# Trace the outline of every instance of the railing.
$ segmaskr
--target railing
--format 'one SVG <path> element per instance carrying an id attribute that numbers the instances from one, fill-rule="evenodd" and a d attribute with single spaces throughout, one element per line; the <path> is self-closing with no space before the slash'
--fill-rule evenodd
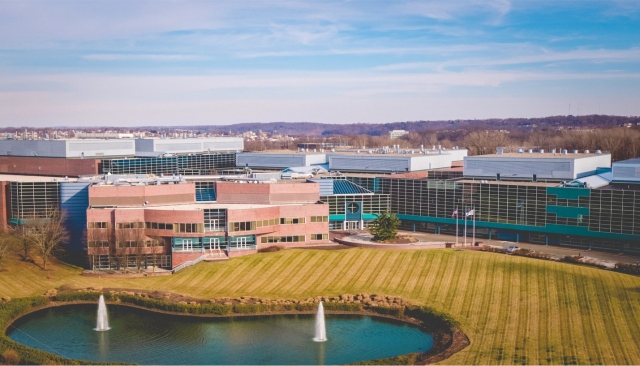
<path id="1" fill-rule="evenodd" d="M 190 266 L 192 266 L 204 260 L 204 259 L 206 255 L 203 254 L 203 255 L 193 260 L 189 261 L 186 262 L 180 265 L 173 269 L 172 268 L 172 273 L 174 274 L 179 271 Z"/>

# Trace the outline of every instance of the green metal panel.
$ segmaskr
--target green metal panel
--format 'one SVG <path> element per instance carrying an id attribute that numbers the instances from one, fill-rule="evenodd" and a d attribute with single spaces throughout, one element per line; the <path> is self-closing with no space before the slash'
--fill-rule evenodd
<path id="1" fill-rule="evenodd" d="M 553 213 L 557 215 L 557 217 L 566 218 L 572 218 L 577 219 L 581 218 L 590 214 L 590 209 L 586 207 L 579 207 L 557 206 L 550 205 L 546 207 L 547 213 Z"/>
<path id="2" fill-rule="evenodd" d="M 547 187 L 547 194 L 556 195 L 558 199 L 573 199 L 575 200 L 582 196 L 589 197 L 591 196 L 591 189 L 585 188 L 578 188 L 556 187 Z"/>

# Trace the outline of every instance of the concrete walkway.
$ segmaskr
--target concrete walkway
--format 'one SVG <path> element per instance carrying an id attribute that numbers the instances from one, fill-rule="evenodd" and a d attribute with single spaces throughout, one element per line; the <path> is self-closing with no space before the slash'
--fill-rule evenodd
<path id="1" fill-rule="evenodd" d="M 587 250 L 583 248 L 575 248 L 540 244 L 524 243 L 520 243 L 498 240 L 490 240 L 482 238 L 475 238 L 476 242 L 480 242 L 484 245 L 499 246 L 505 248 L 513 245 L 538 252 L 548 254 L 554 259 L 560 259 L 566 256 L 581 256 L 588 260 L 590 260 L 608 267 L 613 267 L 616 263 L 635 264 L 640 263 L 640 256 L 629 254 L 607 252 L 595 250 Z M 384 249 L 427 249 L 444 248 L 446 243 L 456 243 L 456 237 L 451 235 L 446 235 L 406 231 L 400 230 L 397 235 L 407 236 L 411 236 L 419 240 L 418 242 L 409 244 L 381 244 L 372 242 L 372 235 L 365 231 L 352 232 L 348 235 L 341 238 L 336 238 L 337 241 L 346 245 L 371 248 Z M 473 238 L 467 237 L 467 246 L 464 245 L 464 237 L 457 237 L 458 243 L 457 248 L 475 250 L 479 248 L 471 245 Z"/>

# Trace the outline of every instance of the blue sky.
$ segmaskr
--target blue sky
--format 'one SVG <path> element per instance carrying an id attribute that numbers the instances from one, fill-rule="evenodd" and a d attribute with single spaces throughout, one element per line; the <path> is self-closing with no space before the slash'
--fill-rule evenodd
<path id="1" fill-rule="evenodd" d="M 543 0 L 379 1 L 308 1 L 286 0 L 256 1 L 137 1 L 131 0 L 61 1 L 0 0 L 0 124 L 6 126 L 46 126 L 226 124 L 243 122 L 304 121 L 331 123 L 381 122 L 475 118 L 536 117 L 563 114 L 593 114 L 640 115 L 640 1 L 547 1 Z"/>

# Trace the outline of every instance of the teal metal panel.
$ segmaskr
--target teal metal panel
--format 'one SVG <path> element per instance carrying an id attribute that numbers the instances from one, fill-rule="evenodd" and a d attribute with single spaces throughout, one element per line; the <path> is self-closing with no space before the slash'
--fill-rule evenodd
<path id="1" fill-rule="evenodd" d="M 557 217 L 566 218 L 570 218 L 579 219 L 590 214 L 590 209 L 586 207 L 579 207 L 557 206 L 550 205 L 546 207 L 546 213 L 553 213 L 557 215 Z"/>
<path id="2" fill-rule="evenodd" d="M 363 204 L 362 202 L 354 201 L 349 201 L 345 203 L 345 207 L 346 219 L 348 221 L 358 221 L 362 220 L 363 208 Z"/>
<path id="3" fill-rule="evenodd" d="M 329 221 L 345 221 L 345 215 L 329 215 Z"/>
<path id="4" fill-rule="evenodd" d="M 358 194 L 363 194 L 372 193 L 372 192 L 362 187 L 351 182 L 346 180 L 341 179 L 339 180 L 333 180 L 333 194 L 347 194 L 351 195 Z"/>
<path id="5" fill-rule="evenodd" d="M 587 197 L 591 197 L 591 189 L 585 188 L 578 188 L 556 187 L 547 187 L 547 194 L 556 195 L 558 199 L 573 199 L 575 200 L 582 196 Z"/>
<path id="6" fill-rule="evenodd" d="M 380 215 L 376 214 L 363 214 L 362 217 L 362 219 L 366 221 L 370 220 L 374 220 Z"/>
<path id="7" fill-rule="evenodd" d="M 534 226 L 477 221 L 475 223 L 476 227 L 511 230 L 514 231 L 526 231 L 546 234 L 569 235 L 575 235 L 589 237 L 610 239 L 619 240 L 631 240 L 640 241 L 640 235 L 622 234 L 618 233 L 598 232 L 589 231 L 587 227 L 581 226 L 571 226 L 552 224 L 548 224 L 545 226 Z M 395 215 L 402 220 L 407 220 L 423 222 L 451 224 L 455 225 L 456 219 L 428 217 L 399 214 Z M 459 220 L 459 225 L 464 225 L 464 220 Z M 466 223 L 469 225 L 470 221 Z"/>

